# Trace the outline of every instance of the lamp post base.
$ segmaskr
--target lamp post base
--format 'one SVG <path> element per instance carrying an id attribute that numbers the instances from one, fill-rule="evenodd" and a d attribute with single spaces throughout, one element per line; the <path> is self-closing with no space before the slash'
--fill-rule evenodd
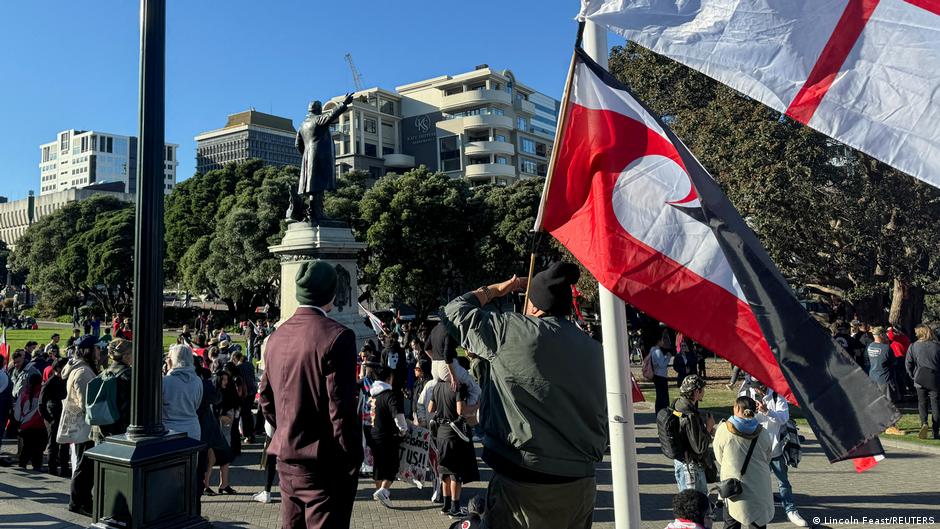
<path id="1" fill-rule="evenodd" d="M 93 522 L 90 529 L 207 529 L 211 526 L 201 515 L 199 498 L 201 491 L 198 485 L 197 468 L 198 452 L 206 445 L 188 437 L 185 433 L 171 432 L 163 436 L 133 439 L 125 435 L 110 437 L 86 453 L 94 463 Z"/>

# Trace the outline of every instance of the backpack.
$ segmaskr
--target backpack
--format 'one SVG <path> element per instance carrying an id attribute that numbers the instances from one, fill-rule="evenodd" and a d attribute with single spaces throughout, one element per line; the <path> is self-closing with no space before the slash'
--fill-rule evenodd
<path id="1" fill-rule="evenodd" d="M 683 414 L 670 407 L 667 407 L 660 410 L 657 414 L 657 431 L 659 438 L 661 451 L 667 458 L 677 460 L 682 460 L 686 454 L 683 435 L 681 431 L 681 421 Z"/>
<path id="2" fill-rule="evenodd" d="M 641 366 L 641 373 L 643 377 L 646 381 L 653 381 L 655 375 L 653 366 L 652 365 L 652 351 L 647 356 L 643 358 Z"/>
<path id="3" fill-rule="evenodd" d="M 103 426 L 115 424 L 120 418 L 120 413 L 117 402 L 117 395 L 118 375 L 107 369 L 90 381 L 86 389 L 85 402 L 85 421 L 92 426 Z"/>

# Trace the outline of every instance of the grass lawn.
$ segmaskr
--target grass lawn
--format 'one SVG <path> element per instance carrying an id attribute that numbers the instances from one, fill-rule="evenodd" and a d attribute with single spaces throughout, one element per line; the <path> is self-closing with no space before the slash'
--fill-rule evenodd
<path id="1" fill-rule="evenodd" d="M 70 328 L 50 328 L 35 330 L 19 330 L 7 329 L 7 340 L 10 345 L 10 350 L 13 351 L 17 349 L 23 348 L 28 341 L 36 341 L 42 346 L 50 342 L 52 334 L 57 333 L 61 334 L 60 347 L 64 350 L 65 344 L 70 334 Z M 165 331 L 163 337 L 164 350 L 166 350 L 172 345 L 176 343 L 177 335 L 177 331 L 167 332 Z M 245 338 L 240 335 L 232 335 L 233 342 L 238 343 L 245 343 Z"/>
<path id="2" fill-rule="evenodd" d="M 710 379 L 704 397 L 699 410 L 710 412 L 717 417 L 726 417 L 732 413 L 732 403 L 737 396 L 737 392 L 728 390 L 722 385 L 728 380 L 724 379 L 720 384 Z M 895 439 L 932 446 L 940 447 L 940 440 L 927 439 L 923 440 L 917 437 L 920 427 L 920 421 L 915 408 L 914 410 L 908 409 L 902 409 L 902 416 L 896 427 L 905 432 L 903 436 L 881 434 L 884 439 Z M 792 417 L 802 430 L 810 430 L 807 420 L 803 417 L 801 409 L 791 405 L 790 412 Z M 643 390 L 644 396 L 648 402 L 655 402 L 655 391 L 651 387 Z M 670 386 L 670 398 L 673 402 L 678 396 L 678 390 L 673 381 Z"/>

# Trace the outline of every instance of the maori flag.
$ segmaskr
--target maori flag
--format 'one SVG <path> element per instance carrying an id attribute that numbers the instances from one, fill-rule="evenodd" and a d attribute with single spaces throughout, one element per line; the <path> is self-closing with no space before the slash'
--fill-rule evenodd
<path id="1" fill-rule="evenodd" d="M 862 466 L 873 464 L 872 456 L 883 454 L 877 435 L 899 419 L 899 413 L 851 358 L 803 308 L 750 229 L 709 174 L 666 125 L 581 49 L 575 51 L 551 165 L 536 226 L 558 238 L 612 293 L 746 370 L 802 409 L 830 461 L 866 458 Z"/>
<path id="2" fill-rule="evenodd" d="M 786 115 L 936 187 L 940 187 L 940 15 L 940 0 L 583 0 L 580 16 L 606 27 L 640 45 L 701 72 Z"/>

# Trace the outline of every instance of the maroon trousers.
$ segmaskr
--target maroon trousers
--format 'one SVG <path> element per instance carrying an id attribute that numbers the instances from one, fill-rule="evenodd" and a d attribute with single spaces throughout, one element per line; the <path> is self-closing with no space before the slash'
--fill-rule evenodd
<path id="1" fill-rule="evenodd" d="M 354 501 L 358 485 L 358 472 L 351 474 L 340 472 L 323 472 L 306 467 L 277 462 L 282 498 L 281 514 L 282 518 L 282 529 L 349 529 Z"/>

